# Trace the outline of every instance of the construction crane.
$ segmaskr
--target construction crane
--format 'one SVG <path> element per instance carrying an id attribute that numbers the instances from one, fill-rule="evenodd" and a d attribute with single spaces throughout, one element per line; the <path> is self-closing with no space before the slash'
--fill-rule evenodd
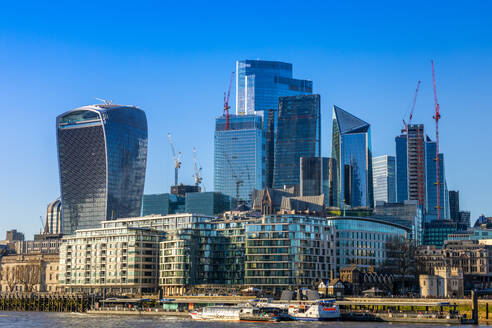
<path id="1" fill-rule="evenodd" d="M 421 82 L 422 81 L 418 80 L 416 89 L 415 91 L 413 100 L 411 105 L 409 118 L 408 123 L 403 118 L 403 123 L 404 127 L 401 132 L 403 133 L 407 133 L 408 131 L 408 125 L 410 125 L 413 117 L 413 114 L 415 107 L 418 93 Z"/>
<path id="2" fill-rule="evenodd" d="M 41 233 L 43 233 L 45 229 L 45 223 L 42 216 L 39 216 L 41 224 Z"/>
<path id="3" fill-rule="evenodd" d="M 194 165 L 194 174 L 193 176 L 195 180 L 195 186 L 199 186 L 202 182 L 203 179 L 201 175 L 202 168 L 199 164 L 197 158 L 197 152 L 195 147 L 193 147 Z M 202 187 L 203 191 L 205 191 L 205 187 L 203 185 Z"/>
<path id="4" fill-rule="evenodd" d="M 236 200 L 239 201 L 239 187 L 245 182 L 239 178 L 239 176 L 234 169 L 232 165 L 228 155 L 224 151 L 224 155 L 229 166 L 230 167 L 232 176 L 235 182 L 236 190 Z"/>
<path id="5" fill-rule="evenodd" d="M 436 124 L 436 155 L 435 159 L 436 163 L 436 179 L 437 201 L 436 209 L 437 211 L 437 219 L 440 220 L 441 218 L 441 213 L 440 188 L 441 184 L 440 177 L 440 169 L 439 146 L 439 121 L 441 117 L 440 112 L 440 108 L 437 97 L 436 85 L 435 72 L 434 64 L 433 60 L 431 61 L 432 67 L 433 88 L 434 94 L 435 113 L 433 117 Z"/>
<path id="6" fill-rule="evenodd" d="M 174 161 L 175 175 L 175 180 L 174 185 L 177 186 L 178 184 L 178 171 L 181 165 L 181 152 L 178 152 L 177 156 L 176 153 L 172 138 L 171 134 L 169 133 L 168 132 L 168 137 L 170 146 L 172 151 Z"/>
<path id="7" fill-rule="evenodd" d="M 234 72 L 231 73 L 230 81 L 227 93 L 225 91 L 224 94 L 224 114 L 226 118 L 226 130 L 228 130 L 230 129 L 229 118 L 229 108 L 230 110 L 229 101 L 230 95 Z"/>

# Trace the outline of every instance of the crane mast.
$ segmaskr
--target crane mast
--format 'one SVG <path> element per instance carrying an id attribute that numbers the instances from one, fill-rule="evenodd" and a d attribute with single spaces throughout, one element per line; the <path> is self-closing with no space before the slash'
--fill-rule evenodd
<path id="1" fill-rule="evenodd" d="M 226 130 L 229 130 L 230 128 L 229 120 L 230 122 L 229 113 L 229 108 L 230 110 L 229 101 L 230 95 L 234 72 L 232 72 L 231 75 L 228 90 L 227 92 L 228 93 L 224 92 L 224 114 L 226 118 Z"/>
<path id="2" fill-rule="evenodd" d="M 231 174 L 234 180 L 236 189 L 236 201 L 239 201 L 239 187 L 245 182 L 239 178 L 239 176 L 234 169 L 227 153 L 224 153 L 224 155 L 229 166 L 231 170 Z"/>
<path id="3" fill-rule="evenodd" d="M 194 165 L 194 174 L 193 176 L 195 180 L 195 186 L 199 186 L 202 182 L 203 178 L 202 179 L 201 172 L 202 168 L 199 166 L 197 158 L 197 152 L 195 147 L 193 147 Z M 205 189 L 204 187 L 203 189 Z"/>
<path id="4" fill-rule="evenodd" d="M 415 107 L 418 93 L 421 82 L 422 81 L 418 80 L 416 89 L 414 95 L 411 107 L 410 112 L 408 123 L 407 123 L 404 118 L 403 121 L 404 128 L 402 131 L 402 133 L 407 133 L 408 131 L 408 125 L 410 125 L 412 120 Z"/>
<path id="5" fill-rule="evenodd" d="M 172 138 L 171 134 L 169 133 L 168 132 L 168 137 L 170 146 L 172 151 L 174 163 L 175 173 L 175 178 L 174 185 L 177 186 L 178 184 L 178 173 L 179 169 L 181 166 L 181 152 L 176 153 Z"/>
<path id="6" fill-rule="evenodd" d="M 440 191 L 441 187 L 440 174 L 440 169 L 439 146 L 439 121 L 441 117 L 440 114 L 440 108 L 437 97 L 436 84 L 435 74 L 434 61 L 431 61 L 432 67 L 433 89 L 434 95 L 435 113 L 433 117 L 436 124 L 436 155 L 435 159 L 436 163 L 436 179 L 437 201 L 436 209 L 437 211 L 437 219 L 440 220 L 441 218 L 441 202 L 440 197 L 441 199 Z"/>

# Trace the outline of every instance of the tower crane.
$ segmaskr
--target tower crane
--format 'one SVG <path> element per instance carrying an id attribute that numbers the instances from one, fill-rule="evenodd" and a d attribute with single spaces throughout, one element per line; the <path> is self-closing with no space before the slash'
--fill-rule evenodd
<path id="1" fill-rule="evenodd" d="M 239 201 L 239 188 L 244 182 L 244 181 L 240 179 L 238 175 L 234 169 L 228 156 L 227 153 L 224 153 L 224 155 L 229 166 L 231 170 L 232 176 L 235 182 L 236 188 L 236 200 Z"/>
<path id="2" fill-rule="evenodd" d="M 403 118 L 403 123 L 404 127 L 401 132 L 403 133 L 407 133 L 408 131 L 408 125 L 410 125 L 413 117 L 413 114 L 415 107 L 418 93 L 421 82 L 422 81 L 418 80 L 417 85 L 411 107 L 410 112 L 408 123 Z"/>
<path id="3" fill-rule="evenodd" d="M 203 178 L 201 175 L 202 168 L 199 164 L 197 158 L 197 152 L 195 147 L 193 147 L 194 165 L 194 174 L 193 176 L 195 180 L 195 186 L 199 186 L 202 182 Z M 202 184 L 203 191 L 205 191 L 205 188 Z"/>
<path id="4" fill-rule="evenodd" d="M 436 206 L 437 214 L 437 219 L 440 220 L 441 216 L 440 188 L 441 184 L 440 177 L 440 169 L 439 146 L 439 121 L 441 117 L 440 114 L 440 106 L 437 99 L 436 83 L 435 74 L 434 64 L 433 60 L 431 61 L 432 67 L 433 89 L 434 95 L 435 113 L 433 117 L 435 121 L 436 125 L 436 155 L 435 159 L 436 163 L 436 183 L 435 181 L 437 192 L 437 202 Z"/>
<path id="5" fill-rule="evenodd" d="M 175 175 L 175 180 L 174 185 L 177 186 L 178 184 L 178 171 L 181 166 L 181 152 L 178 152 L 177 156 L 176 153 L 172 138 L 171 134 L 169 133 L 168 132 L 168 137 L 170 146 L 172 151 L 174 161 Z"/>
<path id="6" fill-rule="evenodd" d="M 229 130 L 229 108 L 230 110 L 229 101 L 230 95 L 234 72 L 232 72 L 231 74 L 227 95 L 225 91 L 224 94 L 224 114 L 226 118 L 226 130 Z"/>
<path id="7" fill-rule="evenodd" d="M 43 233 L 46 227 L 45 223 L 42 216 L 39 216 L 41 224 L 41 233 Z"/>

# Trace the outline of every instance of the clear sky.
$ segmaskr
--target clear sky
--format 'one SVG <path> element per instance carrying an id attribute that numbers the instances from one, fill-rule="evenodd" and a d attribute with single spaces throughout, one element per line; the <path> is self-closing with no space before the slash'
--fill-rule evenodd
<path id="1" fill-rule="evenodd" d="M 213 136 L 215 116 L 221 114 L 223 95 L 237 59 L 279 60 L 294 63 L 294 77 L 313 80 L 314 90 L 322 98 L 322 154 L 331 155 L 331 113 L 333 103 L 371 123 L 373 155 L 395 154 L 394 137 L 400 132 L 402 119 L 410 105 L 417 80 L 423 80 L 413 121 L 424 123 L 428 134 L 434 139 L 432 81 L 430 59 L 436 60 L 437 86 L 442 118 L 440 124 L 441 146 L 449 189 L 460 190 L 461 208 L 472 211 L 472 221 L 482 213 L 492 216 L 492 150 L 492 3 L 488 1 L 398 1 L 246 1 L 238 2 L 178 1 L 170 3 L 163 1 L 1 1 L 0 6 L 0 105 L 1 117 L 0 140 L 0 240 L 6 229 L 16 228 L 30 237 L 41 228 L 40 215 L 44 217 L 47 204 L 60 196 L 54 118 L 62 112 L 81 106 L 98 102 L 96 96 L 121 104 L 135 104 L 146 111 L 149 127 L 149 150 L 145 193 L 168 192 L 174 173 L 167 133 L 172 132 L 177 149 L 183 153 L 182 182 L 193 183 L 193 146 L 197 147 L 207 189 L 213 189 Z"/>

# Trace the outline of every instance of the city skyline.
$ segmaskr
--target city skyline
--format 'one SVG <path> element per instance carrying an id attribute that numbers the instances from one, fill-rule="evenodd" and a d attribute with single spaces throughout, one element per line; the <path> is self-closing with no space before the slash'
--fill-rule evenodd
<path id="1" fill-rule="evenodd" d="M 289 27 L 289 38 L 272 32 L 258 39 L 233 40 L 227 45 L 219 38 L 207 39 L 217 46 L 215 50 L 194 36 L 191 29 L 186 29 L 182 35 L 195 42 L 190 46 L 167 34 L 158 46 L 151 41 L 159 35 L 139 39 L 139 34 L 157 26 L 158 31 L 164 31 L 169 25 L 150 23 L 129 34 L 126 28 L 113 40 L 109 36 L 117 32 L 105 22 L 101 29 L 88 28 L 92 39 L 81 36 L 87 32 L 54 13 L 41 15 L 35 10 L 25 12 L 30 23 L 20 28 L 20 22 L 2 16 L 17 8 L 5 8 L 2 13 L 0 41 L 3 49 L 0 59 L 3 74 L 0 78 L 0 107 L 7 122 L 15 122 L 23 118 L 23 133 L 13 124 L 8 124 L 1 132 L 2 145 L 6 156 L 0 167 L 2 205 L 4 212 L 0 226 L 2 231 L 14 228 L 30 236 L 41 229 L 38 217 L 46 212 L 46 205 L 60 196 L 59 191 L 54 122 L 56 116 L 68 110 L 97 102 L 95 96 L 110 99 L 116 103 L 137 105 L 145 109 L 149 123 L 149 153 L 145 193 L 167 193 L 173 181 L 173 163 L 166 137 L 168 132 L 172 132 L 178 151 L 183 152 L 183 164 L 180 174 L 184 183 L 192 184 L 192 146 L 197 147 L 208 191 L 213 186 L 213 122 L 222 112 L 222 98 L 236 60 L 259 58 L 293 63 L 295 78 L 313 80 L 313 93 L 321 94 L 322 138 L 322 157 L 331 155 L 331 123 L 329 119 L 332 105 L 337 104 L 371 123 L 373 156 L 394 155 L 394 137 L 402 127 L 401 120 L 410 104 L 414 85 L 417 80 L 422 79 L 422 91 L 418 98 L 413 123 L 424 123 L 430 136 L 434 138 L 432 89 L 430 59 L 434 57 L 436 65 L 438 97 L 441 105 L 440 148 L 446 159 L 446 178 L 449 190 L 460 190 L 460 207 L 472 211 L 472 222 L 481 214 L 490 215 L 492 211 L 486 186 L 492 182 L 487 165 L 491 155 L 485 154 L 490 142 L 486 127 L 492 116 L 488 109 L 491 100 L 486 86 L 491 83 L 490 24 L 485 13 L 491 8 L 474 8 L 461 11 L 454 8 L 427 8 L 429 22 L 433 19 L 431 13 L 439 9 L 441 24 L 422 21 L 418 27 L 411 20 L 418 14 L 415 10 L 391 31 L 386 30 L 401 16 L 386 18 L 383 13 L 375 13 L 380 23 L 362 31 L 372 15 L 362 10 L 347 17 L 355 22 L 363 13 L 368 16 L 340 35 L 323 36 L 329 27 L 309 22 L 312 33 L 294 44 L 289 43 L 303 35 Z M 132 17 L 127 9 L 112 14 L 116 18 Z M 441 27 L 452 21 L 455 29 L 447 32 Z M 210 25 L 202 33 L 219 31 L 217 25 Z M 56 27 L 62 22 L 68 27 L 60 32 Z M 348 13 L 341 4 L 333 10 Z M 87 14 L 92 8 L 88 5 L 79 15 Z M 240 27 L 239 36 L 245 37 L 247 32 Z M 308 12 L 308 8 L 298 8 L 301 15 Z M 422 35 L 427 35 L 430 40 L 421 42 Z M 270 23 L 272 28 L 280 20 L 274 19 Z M 224 37 L 233 38 L 234 33 L 228 32 Z M 469 147 L 470 138 L 475 141 L 474 147 Z M 217 18 L 215 13 L 204 22 Z M 400 8 L 407 16 L 409 8 Z M 313 45 L 317 37 L 322 41 Z M 475 149 L 485 149 L 482 154 Z"/>

